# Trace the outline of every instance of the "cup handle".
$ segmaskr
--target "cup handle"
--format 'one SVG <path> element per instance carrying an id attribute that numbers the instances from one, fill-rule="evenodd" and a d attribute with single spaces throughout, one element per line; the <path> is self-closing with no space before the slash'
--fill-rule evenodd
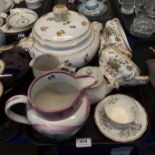
<path id="1" fill-rule="evenodd" d="M 26 124 L 30 124 L 30 123 L 27 118 L 28 117 L 17 114 L 11 110 L 11 107 L 15 105 L 20 103 L 25 104 L 29 103 L 28 102 L 27 96 L 23 95 L 17 95 L 15 96 L 14 96 L 7 100 L 6 104 L 5 105 L 5 112 L 8 117 L 13 120 L 20 123 Z"/>
<path id="2" fill-rule="evenodd" d="M 86 89 L 92 86 L 97 83 L 97 81 L 93 76 L 87 75 L 83 75 L 81 76 L 76 76 L 77 79 L 82 87 L 82 89 Z"/>

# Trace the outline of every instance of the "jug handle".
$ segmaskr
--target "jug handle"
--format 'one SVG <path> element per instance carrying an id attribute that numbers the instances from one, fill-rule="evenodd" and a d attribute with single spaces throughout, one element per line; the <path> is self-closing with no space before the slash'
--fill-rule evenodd
<path id="1" fill-rule="evenodd" d="M 87 75 L 84 75 L 80 76 L 76 76 L 76 78 L 81 86 L 82 88 L 82 90 L 89 88 L 95 84 L 97 83 L 97 81 L 93 76 Z"/>
<path id="2" fill-rule="evenodd" d="M 27 96 L 23 95 L 17 95 L 15 96 L 14 96 L 7 100 L 7 101 L 5 105 L 5 112 L 8 117 L 14 121 L 25 124 L 30 124 L 30 123 L 27 118 L 26 116 L 23 116 L 16 113 L 11 110 L 11 107 L 21 103 L 24 104 L 28 105 L 26 104 L 28 104 L 28 100 Z"/>

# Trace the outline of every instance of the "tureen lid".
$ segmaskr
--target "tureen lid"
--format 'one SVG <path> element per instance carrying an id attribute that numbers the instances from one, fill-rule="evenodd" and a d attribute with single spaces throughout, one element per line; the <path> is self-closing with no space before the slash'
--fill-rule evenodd
<path id="1" fill-rule="evenodd" d="M 90 24 L 87 18 L 84 16 L 78 13 L 73 11 L 69 11 L 65 5 L 59 4 L 60 5 L 56 5 L 53 9 L 53 12 L 51 12 L 41 17 L 35 24 L 33 29 L 32 34 L 34 36 L 35 40 L 39 41 L 41 44 L 46 45 L 53 47 L 56 47 L 61 48 L 62 44 L 63 43 L 64 43 L 75 40 L 74 44 L 72 45 L 68 45 L 69 47 L 74 45 L 74 46 L 78 44 L 82 40 L 80 39 L 81 37 L 83 41 L 85 39 L 89 36 L 88 33 L 90 34 Z M 84 37 L 87 32 L 86 38 Z"/>

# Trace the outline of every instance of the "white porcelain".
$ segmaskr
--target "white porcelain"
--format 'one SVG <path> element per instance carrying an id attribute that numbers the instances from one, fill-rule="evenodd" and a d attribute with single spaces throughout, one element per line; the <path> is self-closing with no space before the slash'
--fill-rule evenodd
<path id="1" fill-rule="evenodd" d="M 141 104 L 133 98 L 130 97 L 122 94 L 114 94 L 116 95 L 111 95 L 104 99 L 100 102 L 97 104 L 94 115 L 95 122 L 100 132 L 105 136 L 110 139 L 114 141 L 123 143 L 135 141 L 140 138 L 144 134 L 147 129 L 148 125 L 148 117 L 146 112 L 145 111 L 145 110 Z M 122 125 L 122 127 L 119 126 L 119 127 L 112 123 L 110 119 L 106 116 L 105 111 L 104 105 L 106 104 L 107 100 L 112 101 L 117 99 L 126 102 L 123 104 L 129 104 L 133 102 L 137 108 L 136 112 L 136 116 L 133 122 L 128 124 L 127 126 Z"/>
<path id="2" fill-rule="evenodd" d="M 0 8 L 0 12 L 7 12 L 11 7 L 13 3 L 13 1 L 11 0 L 0 0 L 0 5 L 1 3 Z"/>
<path id="3" fill-rule="evenodd" d="M 0 15 L 0 27 L 4 24 L 4 20 Z"/>
<path id="4" fill-rule="evenodd" d="M 130 59 L 125 55 L 121 54 L 121 52 L 117 49 L 110 47 L 108 47 L 100 51 L 99 61 L 99 65 L 105 69 L 109 74 L 115 78 L 119 85 L 133 85 L 142 84 L 146 84 L 149 80 L 148 76 L 140 76 L 141 72 L 138 66 Z"/>
<path id="5" fill-rule="evenodd" d="M 60 64 L 59 59 L 55 56 L 51 54 L 44 54 L 40 55 L 34 58 L 30 61 L 29 65 L 32 69 L 33 70 L 33 74 L 35 78 L 40 76 L 41 75 L 51 71 L 54 70 L 58 69 L 67 71 L 73 73 L 75 72 L 75 68 L 69 66 L 69 64 Z"/>
<path id="6" fill-rule="evenodd" d="M 53 12 L 51 12 L 41 17 L 35 24 L 33 28 L 32 33 L 27 41 L 26 40 L 22 41 L 22 42 L 21 46 L 30 48 L 31 56 L 34 57 L 41 54 L 42 53 L 47 53 L 55 55 L 59 58 L 60 62 L 61 63 L 68 62 L 73 65 L 72 66 L 76 67 L 80 67 L 86 64 L 93 58 L 97 51 L 99 46 L 100 37 L 100 33 L 102 29 L 102 24 L 97 22 L 90 23 L 86 17 L 73 11 L 68 11 L 68 9 L 63 5 L 58 5 L 54 7 Z"/>
<path id="7" fill-rule="evenodd" d="M 134 101 L 135 100 L 131 100 L 133 99 L 129 97 L 124 95 L 117 95 L 116 97 L 116 95 L 112 97 L 111 96 L 106 98 L 104 101 L 104 108 L 106 116 L 113 122 L 121 125 L 125 125 L 134 122 L 136 118 L 137 107 Z"/>
<path id="8" fill-rule="evenodd" d="M 89 0 L 85 2 L 80 4 L 78 7 L 78 11 L 86 16 L 97 16 L 103 14 L 107 11 L 107 5 L 102 2 L 104 1 L 93 0 Z"/>
<path id="9" fill-rule="evenodd" d="M 9 12 L 12 13 L 8 16 L 6 21 L 9 26 L 19 29 L 27 27 L 33 24 L 34 24 L 34 23 L 38 18 L 37 12 L 36 14 L 34 11 L 33 11 L 29 9 L 21 8 L 15 8 L 17 9 L 13 9 Z"/>
<path id="10" fill-rule="evenodd" d="M 109 46 L 119 49 L 120 52 L 128 56 L 128 57 L 132 57 L 131 49 L 126 36 L 121 24 L 120 23 L 119 19 L 117 18 L 115 18 L 106 22 L 104 32 L 101 38 L 101 41 L 100 48 L 103 49 L 108 46 Z"/>
<path id="11" fill-rule="evenodd" d="M 6 115 L 11 119 L 18 122 L 32 125 L 37 131 L 51 138 L 59 139 L 64 140 L 64 138 L 68 138 L 77 132 L 81 127 L 86 120 L 88 116 L 90 107 L 90 102 L 88 97 L 86 94 L 86 89 L 92 85 L 96 82 L 94 78 L 90 76 L 86 76 L 76 77 L 71 74 L 67 72 L 59 71 L 51 71 L 37 78 L 33 81 L 29 87 L 28 91 L 27 96 L 21 95 L 17 95 L 12 97 L 6 102 L 5 109 Z M 10 107 L 20 103 L 26 104 L 27 110 L 27 117 L 18 114 L 12 111 Z M 48 90 L 41 89 L 45 87 L 49 87 Z M 63 100 L 63 102 L 59 100 Z M 51 97 L 49 96 L 54 95 Z M 71 88 L 72 85 L 72 90 Z"/>
<path id="12" fill-rule="evenodd" d="M 115 87 L 110 79 L 105 78 L 104 72 L 102 72 L 102 68 L 89 66 L 85 66 L 87 67 L 84 67 L 78 70 L 76 73 L 77 76 L 86 75 L 90 75 L 94 77 L 97 81 L 97 83 L 91 87 L 87 89 L 87 92 L 90 99 L 91 103 L 92 104 L 96 103 L 102 99 L 109 93 L 111 92 L 114 87 Z"/>
<path id="13" fill-rule="evenodd" d="M 27 8 L 32 9 L 36 9 L 41 7 L 41 1 L 39 0 L 25 0 L 27 7 Z"/>

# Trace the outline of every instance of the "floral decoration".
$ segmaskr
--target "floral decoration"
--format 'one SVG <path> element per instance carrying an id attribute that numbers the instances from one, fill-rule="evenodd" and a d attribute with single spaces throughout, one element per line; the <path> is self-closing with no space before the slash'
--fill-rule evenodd
<path id="1" fill-rule="evenodd" d="M 60 35 L 65 34 L 65 31 L 63 30 L 59 30 L 61 31 L 57 31 L 56 34 L 58 36 L 62 36 Z"/>
<path id="2" fill-rule="evenodd" d="M 81 25 L 84 26 L 88 25 L 87 24 L 87 22 L 86 21 L 82 21 Z"/>
<path id="3" fill-rule="evenodd" d="M 40 27 L 41 31 L 46 32 L 46 30 L 50 27 L 48 26 L 42 26 Z"/>
<path id="4" fill-rule="evenodd" d="M 87 63 L 88 63 L 90 59 L 89 58 L 89 57 L 87 53 L 84 57 L 84 62 Z"/>

